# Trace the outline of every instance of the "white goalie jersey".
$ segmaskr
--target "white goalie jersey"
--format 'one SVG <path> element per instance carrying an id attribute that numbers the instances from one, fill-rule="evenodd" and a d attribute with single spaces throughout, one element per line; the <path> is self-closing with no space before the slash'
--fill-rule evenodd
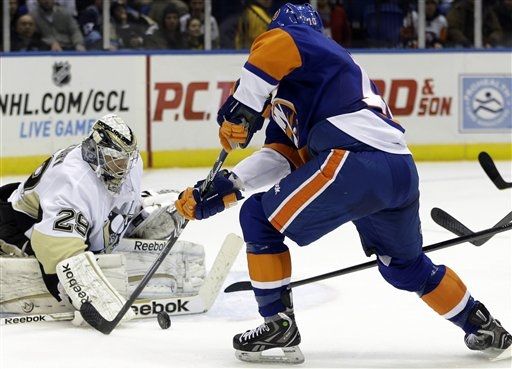
<path id="1" fill-rule="evenodd" d="M 65 275 L 76 262 L 76 270 L 83 270 L 82 263 L 89 269 L 89 264 L 98 263 L 100 276 L 112 291 L 114 300 L 118 294 L 124 298 L 130 295 L 165 244 L 165 237 L 170 235 L 176 222 L 170 215 L 170 206 L 177 197 L 177 191 L 169 191 L 151 196 L 145 190 L 144 199 L 141 194 L 142 158 L 138 157 L 117 194 L 113 194 L 99 181 L 95 172 L 82 158 L 81 146 L 77 145 L 57 152 L 40 166 L 25 182 L 21 183 L 8 199 L 14 209 L 29 216 L 35 222 L 25 234 L 30 241 L 23 249 L 23 254 L 36 257 L 17 259 L 4 256 L 0 260 L 2 264 L 0 300 L 0 313 L 50 313 L 70 311 L 79 307 L 70 295 L 70 291 L 57 288 L 57 281 L 66 288 Z M 196 294 L 204 281 L 205 273 L 203 246 L 185 241 L 179 241 L 165 260 L 140 297 L 152 299 L 173 296 L 190 296 Z M 73 300 L 74 309 L 66 298 L 59 299 L 64 291 Z M 87 250 L 99 255 L 93 256 L 89 252 L 87 258 L 80 258 Z M 130 222 L 138 219 L 137 228 Z M 50 279 L 50 275 L 57 275 L 58 279 Z M 125 237 L 128 230 L 131 238 Z"/>
<path id="2" fill-rule="evenodd" d="M 96 252 L 107 250 L 118 241 L 123 234 L 131 218 L 140 207 L 141 202 L 140 195 L 142 168 L 142 160 L 139 156 L 131 170 L 118 195 L 112 195 L 98 179 L 96 174 L 82 158 L 81 146 L 72 146 L 57 152 L 40 166 L 9 198 L 14 209 L 35 219 L 35 223 L 26 233 L 34 253 L 47 274 L 54 274 L 56 265 L 60 261 L 85 250 Z"/>

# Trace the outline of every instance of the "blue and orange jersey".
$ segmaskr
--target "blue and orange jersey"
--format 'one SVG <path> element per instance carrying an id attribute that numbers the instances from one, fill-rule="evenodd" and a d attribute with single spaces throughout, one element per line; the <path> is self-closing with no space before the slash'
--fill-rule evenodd
<path id="1" fill-rule="evenodd" d="M 247 61 L 244 66 L 240 80 L 240 84 L 234 95 L 236 99 L 257 111 L 262 111 L 266 98 L 274 91 L 271 120 L 266 133 L 266 144 L 281 147 L 286 144 L 282 132 L 296 149 L 307 148 L 309 152 L 344 146 L 348 142 L 362 143 L 376 149 L 399 154 L 410 154 L 404 139 L 404 129 L 393 120 L 390 110 L 365 72 L 353 59 L 348 51 L 330 39 L 306 25 L 292 25 L 282 28 L 272 29 L 260 35 L 253 44 Z"/>

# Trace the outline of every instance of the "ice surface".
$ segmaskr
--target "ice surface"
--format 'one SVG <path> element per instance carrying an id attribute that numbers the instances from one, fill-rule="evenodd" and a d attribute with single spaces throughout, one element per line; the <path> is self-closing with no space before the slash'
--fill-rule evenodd
<path id="1" fill-rule="evenodd" d="M 396 290 L 385 282 L 375 268 L 296 288 L 294 292 L 296 315 L 303 341 L 301 347 L 307 361 L 299 367 L 384 368 L 512 368 L 511 360 L 491 363 L 482 353 L 469 351 L 464 345 L 462 331 L 433 312 L 414 294 Z M 0 327 L 0 367 L 75 368 L 185 368 L 276 367 L 280 365 L 251 365 L 235 360 L 231 342 L 233 334 L 255 327 L 261 323 L 251 292 L 220 294 L 209 313 L 193 316 L 171 317 L 172 327 L 161 331 L 155 319 L 132 322 L 119 327 L 107 337 L 89 328 L 75 327 L 68 322 Z M 431 221 L 429 213 L 432 207 L 441 207 L 475 231 L 490 227 L 512 210 L 512 191 L 496 189 L 476 162 L 420 163 L 422 228 L 426 245 L 455 237 Z M 480 299 L 507 329 L 512 329 L 512 251 L 511 232 L 497 235 L 482 247 L 464 244 L 428 254 L 435 262 L 449 265 L 463 279 L 475 298 Z M 347 224 L 311 245 L 301 248 L 289 241 L 293 265 L 293 279 L 300 279 L 368 261 L 361 249 L 357 233 L 351 224 Z M 238 206 L 213 218 L 200 222 L 190 222 L 181 238 L 205 245 L 207 266 L 211 265 L 226 234 L 230 232 L 241 234 L 238 218 Z M 143 177 L 144 188 L 183 188 L 206 176 L 209 168 L 197 169 L 148 170 Z M 225 284 L 247 279 L 245 255 L 241 252 Z M 498 168 L 507 181 L 511 179 L 511 162 L 498 162 Z M 24 178 L 4 177 L 0 182 L 5 183 Z"/>

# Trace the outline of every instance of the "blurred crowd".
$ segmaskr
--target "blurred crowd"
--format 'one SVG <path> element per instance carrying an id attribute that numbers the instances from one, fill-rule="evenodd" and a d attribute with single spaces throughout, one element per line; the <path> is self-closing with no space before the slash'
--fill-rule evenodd
<path id="1" fill-rule="evenodd" d="M 205 28 L 205 0 L 110 0 L 109 14 L 103 14 L 103 0 L 2 0 L 9 2 L 11 51 L 104 50 L 103 33 L 104 17 L 107 16 L 110 25 L 109 38 L 109 50 L 125 50 L 186 49 L 201 50 L 205 48 L 204 36 Z M 316 0 L 316 7 L 324 23 L 325 33 L 338 43 L 347 48 L 418 48 L 418 0 Z M 210 35 L 212 49 L 248 49 L 256 37 L 265 31 L 274 11 L 287 2 L 300 4 L 306 1 L 280 0 L 211 0 L 212 10 Z M 425 42 L 427 48 L 460 47 L 472 47 L 474 43 L 474 0 L 426 0 Z M 512 0 L 482 0 L 482 38 L 484 47 L 512 47 Z"/>

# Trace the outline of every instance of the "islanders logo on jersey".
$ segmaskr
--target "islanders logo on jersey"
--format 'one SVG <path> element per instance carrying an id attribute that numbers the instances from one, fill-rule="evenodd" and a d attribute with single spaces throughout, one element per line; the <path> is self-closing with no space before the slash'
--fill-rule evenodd
<path id="1" fill-rule="evenodd" d="M 512 130 L 512 76 L 505 76 L 501 75 L 470 76 L 464 75 L 460 77 L 461 96 L 460 107 L 460 127 L 461 131 L 475 131 L 479 130 L 492 131 Z"/>
<path id="2" fill-rule="evenodd" d="M 293 103 L 287 100 L 280 98 L 275 98 L 272 102 L 272 117 L 277 124 L 281 128 L 294 144 L 297 148 L 299 144 L 298 133 L 298 128 L 297 113 L 295 107 Z"/>

